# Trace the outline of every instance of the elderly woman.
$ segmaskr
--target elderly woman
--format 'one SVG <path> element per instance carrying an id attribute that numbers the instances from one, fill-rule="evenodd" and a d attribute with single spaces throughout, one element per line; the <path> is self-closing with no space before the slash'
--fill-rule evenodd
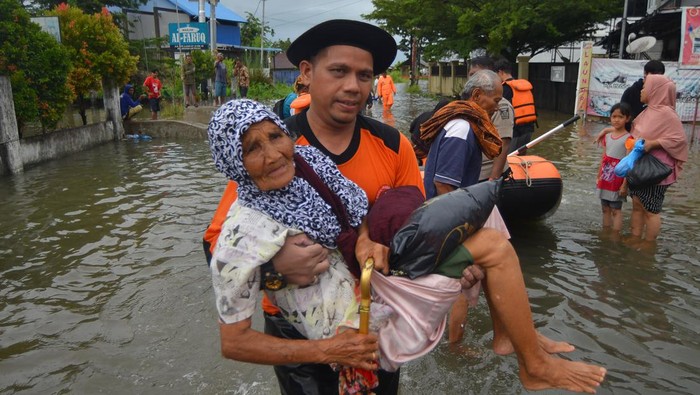
<path id="1" fill-rule="evenodd" d="M 644 150 L 654 156 L 672 169 L 672 173 L 658 184 L 638 189 L 630 189 L 629 193 L 632 197 L 633 205 L 633 210 L 631 218 L 631 232 L 633 236 L 642 238 L 647 241 L 655 241 L 660 233 L 661 219 L 660 215 L 666 191 L 671 184 L 675 183 L 682 169 L 682 164 L 688 160 L 688 149 L 687 138 L 681 122 L 675 110 L 676 92 L 675 84 L 668 78 L 662 75 L 650 74 L 646 76 L 641 94 L 641 102 L 648 105 L 633 122 L 631 133 L 636 138 L 645 139 Z"/>
<path id="2" fill-rule="evenodd" d="M 376 369 L 377 337 L 373 335 L 360 335 L 350 330 L 335 335 L 337 326 L 354 300 L 354 282 L 338 283 L 335 278 L 351 278 L 335 240 L 340 232 L 340 224 L 330 208 L 322 203 L 322 198 L 307 181 L 295 176 L 295 169 L 300 162 L 314 169 L 348 209 L 347 213 L 351 226 L 359 225 L 367 210 L 367 198 L 361 189 L 343 177 L 332 162 L 315 148 L 295 146 L 285 126 L 276 115 L 260 104 L 250 100 L 226 102 L 213 116 L 208 129 L 211 150 L 216 167 L 228 177 L 238 183 L 238 198 L 230 209 L 211 262 L 211 269 L 219 316 L 222 353 L 225 357 L 241 361 L 272 365 L 284 365 L 310 363 L 337 364 L 371 370 Z M 251 319 L 261 287 L 260 266 L 271 259 L 284 243 L 285 238 L 302 231 L 331 249 L 329 259 L 332 268 L 318 276 L 316 283 L 304 288 L 290 286 L 274 292 L 266 291 L 272 302 L 279 307 L 287 319 L 306 340 L 285 339 L 261 333 L 251 328 Z"/>

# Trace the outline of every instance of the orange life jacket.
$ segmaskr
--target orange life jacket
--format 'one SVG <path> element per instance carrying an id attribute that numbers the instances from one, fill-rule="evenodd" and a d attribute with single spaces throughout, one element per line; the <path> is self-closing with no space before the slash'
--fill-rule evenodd
<path id="1" fill-rule="evenodd" d="M 532 92 L 533 86 L 529 81 L 522 79 L 514 79 L 503 82 L 510 86 L 513 92 L 512 104 L 515 116 L 514 119 L 515 124 L 518 125 L 533 123 L 537 120 L 536 111 L 534 103 L 534 98 Z"/>

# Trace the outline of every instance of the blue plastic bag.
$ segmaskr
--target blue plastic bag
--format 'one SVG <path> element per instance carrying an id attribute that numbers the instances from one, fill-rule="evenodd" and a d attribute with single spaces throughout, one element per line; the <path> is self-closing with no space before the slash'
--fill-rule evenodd
<path id="1" fill-rule="evenodd" d="M 614 168 L 614 173 L 619 177 L 624 177 L 628 174 L 626 173 L 633 168 L 634 164 L 644 153 L 644 140 L 639 138 L 636 142 L 631 152 L 623 158 L 620 161 Z"/>

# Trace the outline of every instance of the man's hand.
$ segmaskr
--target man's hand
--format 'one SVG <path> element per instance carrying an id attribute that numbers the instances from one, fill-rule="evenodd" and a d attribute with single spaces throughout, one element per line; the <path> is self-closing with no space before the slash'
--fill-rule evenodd
<path id="1" fill-rule="evenodd" d="M 387 276 L 389 273 L 389 266 L 388 262 L 389 254 L 389 248 L 379 243 L 372 241 L 369 236 L 369 229 L 366 217 L 358 228 L 358 239 L 355 248 L 355 255 L 361 268 L 363 267 L 366 260 L 371 257 L 374 259 L 374 269 L 381 272 Z"/>
<path id="2" fill-rule="evenodd" d="M 464 269 L 460 283 L 463 289 L 469 289 L 472 287 L 485 277 L 483 272 L 479 265 L 473 264 Z"/>
<path id="3" fill-rule="evenodd" d="M 300 234 L 293 236 L 287 237 L 283 246 L 273 258 L 272 260 L 275 271 L 283 275 L 287 283 L 301 286 L 305 286 L 314 282 L 316 276 L 328 270 L 330 266 L 328 259 L 328 250 L 321 245 L 314 242 L 304 234 Z"/>
<path id="4" fill-rule="evenodd" d="M 374 260 L 374 269 L 381 272 L 385 275 L 389 275 L 389 266 L 388 262 L 389 254 L 389 248 L 379 243 L 374 242 L 367 237 L 359 236 L 356 244 L 355 251 L 356 256 L 361 267 L 364 266 L 364 262 L 371 256 Z"/>

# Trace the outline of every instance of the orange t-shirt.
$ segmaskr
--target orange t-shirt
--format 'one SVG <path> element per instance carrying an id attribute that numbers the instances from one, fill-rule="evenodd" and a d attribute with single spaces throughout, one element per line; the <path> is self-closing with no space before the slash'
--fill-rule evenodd
<path id="1" fill-rule="evenodd" d="M 298 134 L 297 145 L 312 145 L 318 148 L 334 161 L 343 175 L 357 184 L 366 192 L 371 207 L 379 193 L 385 189 L 406 185 L 415 185 L 424 193 L 423 183 L 414 153 L 409 139 L 393 128 L 370 118 L 358 116 L 355 134 L 348 148 L 340 155 L 334 155 L 323 148 L 311 131 L 306 118 L 306 111 L 287 120 L 287 125 L 291 131 Z M 230 207 L 237 197 L 237 183 L 229 181 L 210 225 L 205 232 L 204 240 L 209 243 L 210 250 L 213 251 Z M 265 296 L 262 301 L 264 312 L 275 314 L 279 311 Z"/>

